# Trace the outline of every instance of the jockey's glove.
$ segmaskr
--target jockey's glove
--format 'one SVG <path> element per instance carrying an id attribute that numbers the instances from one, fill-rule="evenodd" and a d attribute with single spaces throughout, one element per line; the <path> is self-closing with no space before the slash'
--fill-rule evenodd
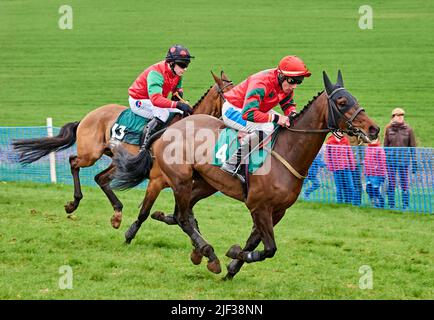
<path id="1" fill-rule="evenodd" d="M 180 101 L 179 100 L 176 104 L 176 108 L 183 111 L 185 117 L 186 116 L 191 115 L 193 113 L 193 109 L 187 104 Z"/>
<path id="2" fill-rule="evenodd" d="M 297 115 L 297 112 L 296 111 L 292 111 L 288 116 L 289 121 L 291 126 L 292 126 L 294 120 Z"/>

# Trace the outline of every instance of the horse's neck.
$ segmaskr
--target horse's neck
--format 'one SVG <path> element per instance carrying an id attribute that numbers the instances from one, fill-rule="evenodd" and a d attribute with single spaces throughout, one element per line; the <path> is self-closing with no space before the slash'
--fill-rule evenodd
<path id="1" fill-rule="evenodd" d="M 322 133 L 302 133 L 292 132 L 289 130 L 285 130 L 279 134 L 276 142 L 275 151 L 282 155 L 301 175 L 306 175 L 311 164 L 320 150 L 327 134 L 326 132 Z M 294 129 L 313 130 L 325 129 L 327 126 L 326 118 L 327 112 L 327 99 L 324 92 L 314 100 L 311 104 L 299 117 L 295 122 Z"/>
<path id="2" fill-rule="evenodd" d="M 220 99 L 216 99 L 213 91 L 216 90 L 212 86 L 208 91 L 201 99 L 194 108 L 193 113 L 194 114 L 206 114 L 218 117 L 222 114 L 221 113 Z"/>

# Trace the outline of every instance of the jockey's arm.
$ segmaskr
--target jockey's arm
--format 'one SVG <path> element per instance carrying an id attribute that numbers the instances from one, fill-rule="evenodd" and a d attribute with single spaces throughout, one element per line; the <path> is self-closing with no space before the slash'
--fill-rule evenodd
<path id="1" fill-rule="evenodd" d="M 294 101 L 294 92 L 291 92 L 279 102 L 281 108 L 285 115 L 286 116 L 290 116 L 291 114 L 296 112 L 296 104 Z"/>
<path id="2" fill-rule="evenodd" d="M 164 108 L 176 108 L 176 101 L 172 101 L 168 99 L 162 95 L 163 89 L 164 78 L 160 73 L 155 71 L 151 71 L 148 75 L 147 79 L 148 93 L 152 104 L 157 107 Z"/>
<path id="3" fill-rule="evenodd" d="M 278 123 L 278 116 L 274 114 L 270 113 L 265 113 L 260 110 L 260 104 L 264 98 L 265 92 L 265 88 L 259 87 L 254 88 L 248 88 L 246 96 L 244 102 L 242 112 L 242 118 L 247 121 L 259 123 L 274 122 Z"/>

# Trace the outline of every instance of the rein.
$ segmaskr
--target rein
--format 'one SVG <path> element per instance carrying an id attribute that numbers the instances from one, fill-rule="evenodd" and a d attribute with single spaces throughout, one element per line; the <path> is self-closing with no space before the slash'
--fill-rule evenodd
<path id="1" fill-rule="evenodd" d="M 349 119 L 344 113 L 353 107 L 352 106 L 348 107 L 342 112 L 336 105 L 332 98 L 334 94 L 342 90 L 346 89 L 342 87 L 336 89 L 328 96 L 326 92 L 328 103 L 328 114 L 327 129 L 303 129 L 285 128 L 291 132 L 308 133 L 326 133 L 331 132 L 334 134 L 336 134 L 343 131 L 338 127 L 338 122 L 342 117 L 346 122 L 347 127 L 343 132 L 351 135 L 355 135 L 359 136 L 364 134 L 361 130 L 353 126 L 352 122 L 357 116 L 361 112 L 366 110 L 359 106 Z"/>
<path id="2" fill-rule="evenodd" d="M 230 86 L 233 85 L 233 81 L 229 80 L 226 80 L 222 79 L 223 82 L 227 82 L 226 83 L 221 89 L 218 83 L 217 84 L 217 91 L 220 96 L 225 103 L 226 99 L 224 96 L 224 89 L 225 89 Z"/>
<path id="3" fill-rule="evenodd" d="M 343 132 L 353 135 L 359 136 L 364 134 L 361 130 L 353 126 L 352 122 L 357 116 L 360 112 L 365 110 L 359 106 L 349 119 L 344 113 L 354 106 L 349 106 L 342 111 L 338 108 L 332 98 L 335 93 L 342 90 L 346 89 L 342 87 L 336 89 L 329 95 L 327 95 L 328 103 L 328 114 L 327 129 L 295 129 L 290 127 L 285 129 L 293 132 L 306 133 L 326 133 L 331 132 L 336 135 L 341 132 L 338 126 L 338 122 L 341 118 L 345 118 L 347 129 Z M 303 176 L 280 155 L 280 154 L 273 150 L 270 150 L 272 155 L 278 160 L 296 177 L 301 180 L 305 179 L 308 176 Z"/>

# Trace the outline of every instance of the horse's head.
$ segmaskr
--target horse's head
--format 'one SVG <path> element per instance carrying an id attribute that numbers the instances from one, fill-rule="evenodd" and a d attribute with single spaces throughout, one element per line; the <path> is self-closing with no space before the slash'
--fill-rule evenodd
<path id="1" fill-rule="evenodd" d="M 208 114 L 218 118 L 221 116 L 222 110 L 222 105 L 224 100 L 223 93 L 228 91 L 234 87 L 233 81 L 229 80 L 223 71 L 221 71 L 221 78 L 217 77 L 211 70 L 211 73 L 214 79 L 215 83 L 201 98 L 194 106 L 194 114 Z"/>
<path id="2" fill-rule="evenodd" d="M 336 84 L 332 84 L 325 71 L 323 71 L 324 84 L 328 100 L 328 121 L 327 121 L 329 129 L 338 130 L 347 134 L 361 138 L 365 143 L 377 139 L 380 129 L 367 115 L 364 110 L 352 94 L 344 88 L 343 78 L 340 70 L 339 69 Z"/>

